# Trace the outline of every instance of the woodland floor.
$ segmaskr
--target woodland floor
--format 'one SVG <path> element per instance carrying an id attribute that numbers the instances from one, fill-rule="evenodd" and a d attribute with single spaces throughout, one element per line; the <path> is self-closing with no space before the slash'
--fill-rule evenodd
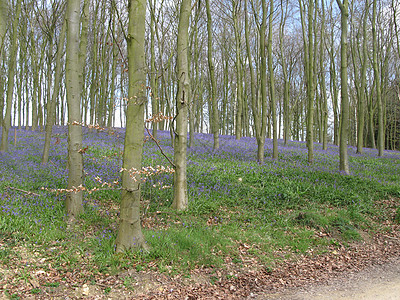
<path id="1" fill-rule="evenodd" d="M 48 281 L 48 276 L 54 276 L 54 282 L 60 282 L 60 275 L 66 277 L 62 283 L 52 285 L 48 284 L 41 291 L 40 295 L 23 297 L 23 299 L 398 299 L 400 284 L 400 225 L 387 223 L 384 230 L 372 237 L 365 235 L 363 242 L 356 242 L 339 248 L 335 247 L 321 255 L 303 254 L 289 260 L 284 260 L 272 269 L 267 269 L 253 260 L 246 261 L 247 244 L 240 245 L 244 263 L 241 267 L 227 261 L 225 270 L 205 269 L 195 269 L 188 275 L 183 277 L 178 275 L 171 277 L 164 273 L 130 270 L 111 276 L 103 275 L 90 282 L 84 281 L 76 274 L 57 274 L 57 272 L 39 272 L 30 275 L 26 281 L 13 291 L 8 286 L 0 285 L 1 299 L 19 299 L 11 296 L 14 292 L 21 295 L 21 290 L 31 290 L 43 286 L 42 281 Z M 16 261 L 14 266 L 0 266 L 2 272 L 9 280 L 15 270 L 22 267 Z M 275 255 L 285 257 L 285 251 L 278 250 Z M 30 257 L 30 253 L 23 253 L 25 249 L 20 249 L 22 256 Z M 8 295 L 2 292 L 7 289 Z"/>
<path id="2" fill-rule="evenodd" d="M 189 171 L 190 211 L 181 215 L 169 208 L 172 190 L 151 188 L 155 184 L 171 185 L 173 177 L 166 173 L 148 181 L 143 193 L 141 223 L 150 251 L 129 251 L 115 255 L 114 246 L 119 218 L 119 190 L 101 191 L 85 196 L 84 212 L 75 225 L 64 223 L 63 196 L 41 188 L 61 189 L 66 187 L 66 128 L 56 128 L 51 162 L 45 166 L 40 163 L 43 135 L 36 132 L 20 131 L 11 151 L 0 156 L 0 299 L 311 299 L 367 299 L 366 290 L 374 300 L 400 298 L 395 286 L 399 287 L 400 250 L 400 154 L 392 151 L 380 159 L 374 149 L 367 149 L 363 155 L 356 154 L 355 148 L 350 148 L 352 175 L 344 176 L 336 170 L 339 162 L 338 147 L 331 145 L 326 152 L 318 145 L 315 164 L 311 167 L 307 162 L 307 151 L 304 143 L 292 142 L 288 146 L 281 145 L 280 159 L 259 166 L 255 161 L 256 143 L 251 137 L 236 141 L 234 137 L 225 136 L 220 151 L 212 151 L 212 135 L 198 134 L 196 146 L 190 149 Z M 113 182 L 120 178 L 124 131 L 94 132 L 86 130 L 85 183 L 90 190 L 103 182 Z M 158 149 L 154 144 L 146 143 L 144 165 L 165 165 Z M 173 152 L 169 139 L 169 132 L 160 132 L 160 142 L 171 157 Z M 273 144 L 268 140 L 269 152 Z"/>

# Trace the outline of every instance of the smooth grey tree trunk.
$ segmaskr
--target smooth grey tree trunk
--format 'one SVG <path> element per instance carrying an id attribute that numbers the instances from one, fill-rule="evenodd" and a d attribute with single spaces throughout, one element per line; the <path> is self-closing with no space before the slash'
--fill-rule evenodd
<path id="1" fill-rule="evenodd" d="M 348 142 L 349 120 L 349 106 L 348 83 L 348 76 L 347 69 L 348 65 L 347 61 L 348 25 L 348 0 L 340 1 L 342 0 L 337 0 L 337 2 L 341 12 L 341 99 L 340 138 L 339 148 L 340 158 L 340 171 L 344 172 L 347 176 L 349 174 L 348 149 Z"/>
<path id="2" fill-rule="evenodd" d="M 150 52 L 151 56 L 150 67 L 151 68 L 150 73 L 151 98 L 152 100 L 152 115 L 154 116 L 159 113 L 159 102 L 158 95 L 157 76 L 156 63 L 155 46 L 156 32 L 155 34 L 156 29 L 156 25 L 155 14 L 154 10 L 156 6 L 156 0 L 150 0 L 151 13 L 150 32 L 151 37 L 150 38 Z M 157 138 L 158 122 L 152 122 L 152 133 L 155 139 Z"/>
<path id="3" fill-rule="evenodd" d="M 210 9 L 210 0 L 206 0 L 207 21 L 208 43 L 208 60 L 209 72 L 211 84 L 211 93 L 212 115 L 212 120 L 211 124 L 212 128 L 212 133 L 214 138 L 214 142 L 213 146 L 214 150 L 219 149 L 219 121 L 218 104 L 216 96 L 216 88 L 215 69 L 212 57 L 212 21 Z"/>
<path id="4" fill-rule="evenodd" d="M 272 121 L 272 126 L 273 150 L 272 159 L 278 159 L 278 131 L 277 120 L 275 88 L 275 79 L 273 67 L 272 46 L 272 26 L 273 14 L 274 10 L 273 1 L 270 1 L 269 22 L 268 45 L 267 44 L 268 56 L 268 66 L 270 94 L 271 109 Z M 264 8 L 262 13 L 266 13 L 264 10 Z"/>
<path id="5" fill-rule="evenodd" d="M 6 0 L 0 0 L 0 67 L 1 65 L 0 72 L 0 126 L 2 126 L 3 121 L 4 99 L 4 91 L 3 70 L 2 66 L 3 64 L 4 55 L 5 43 L 5 39 L 7 28 L 7 11 L 8 7 L 7 2 Z"/>
<path id="6" fill-rule="evenodd" d="M 241 2 L 239 1 L 231 0 L 233 8 L 233 21 L 235 37 L 235 46 L 236 58 L 235 62 L 236 70 L 236 109 L 235 130 L 235 134 L 237 140 L 241 139 L 242 135 L 242 121 L 243 107 L 242 88 L 243 90 L 242 81 L 241 52 L 241 39 L 239 27 L 238 15 L 240 11 Z"/>
<path id="7" fill-rule="evenodd" d="M 80 0 L 69 0 L 67 6 L 66 17 L 67 33 L 66 56 L 66 85 L 68 112 L 68 189 L 75 190 L 68 193 L 66 199 L 66 210 L 68 221 L 74 221 L 83 210 L 82 202 L 83 194 L 79 187 L 83 185 L 83 159 L 81 151 L 82 147 L 82 139 L 81 112 L 80 110 L 81 90 L 79 82 L 79 72 L 80 68 L 79 61 L 79 48 L 80 26 Z"/>
<path id="8" fill-rule="evenodd" d="M 53 91 L 52 96 L 48 104 L 46 125 L 45 132 L 45 142 L 42 157 L 42 164 L 47 164 L 49 159 L 50 144 L 53 126 L 55 121 L 56 108 L 57 98 L 59 94 L 61 79 L 62 76 L 61 71 L 61 63 L 62 65 L 61 59 L 62 59 L 65 40 L 66 25 L 66 21 L 64 21 L 61 31 L 57 48 L 55 75 Z"/>
<path id="9" fill-rule="evenodd" d="M 116 242 L 116 252 L 121 252 L 134 248 L 146 248 L 144 237 L 141 230 L 140 217 L 141 184 L 142 180 L 140 174 L 130 173 L 129 170 L 141 170 L 142 164 L 143 143 L 144 137 L 144 116 L 145 106 L 147 102 L 146 91 L 145 41 L 145 30 L 146 0 L 130 0 L 128 3 L 128 9 L 129 21 L 127 38 L 128 56 L 128 66 L 129 82 L 126 121 L 126 130 L 124 146 L 122 181 L 122 190 L 120 210 L 120 222 Z"/>
<path id="10" fill-rule="evenodd" d="M 9 130 L 11 127 L 11 113 L 13 98 L 15 78 L 15 74 L 16 58 L 18 50 L 17 38 L 18 34 L 18 27 L 19 17 L 21 13 L 21 0 L 17 0 L 15 13 L 13 22 L 12 27 L 12 36 L 11 41 L 10 56 L 8 68 L 8 84 L 7 88 L 6 111 L 5 116 L 3 120 L 2 132 L 2 136 L 0 148 L 0 152 L 7 152 L 9 149 L 8 140 Z"/>
<path id="11" fill-rule="evenodd" d="M 384 156 L 384 146 L 385 148 L 384 142 L 385 138 L 384 134 L 384 122 L 383 118 L 384 110 L 382 102 L 382 89 L 380 77 L 380 73 L 378 65 L 378 51 L 376 26 L 377 14 L 377 0 L 373 0 L 373 6 L 372 25 L 373 47 L 373 66 L 375 82 L 376 93 L 376 97 L 378 110 L 378 138 L 377 142 L 378 152 L 378 156 Z"/>
<path id="12" fill-rule="evenodd" d="M 172 207 L 179 211 L 186 210 L 188 206 L 187 179 L 187 136 L 188 130 L 187 126 L 188 110 L 188 106 L 191 96 L 188 57 L 188 49 L 189 39 L 188 35 L 189 21 L 191 10 L 191 0 L 182 0 L 180 8 L 180 12 L 178 29 L 177 48 L 177 68 L 178 88 L 176 100 L 176 128 L 174 150 L 174 161 L 175 165 L 174 184 L 174 197 Z"/>

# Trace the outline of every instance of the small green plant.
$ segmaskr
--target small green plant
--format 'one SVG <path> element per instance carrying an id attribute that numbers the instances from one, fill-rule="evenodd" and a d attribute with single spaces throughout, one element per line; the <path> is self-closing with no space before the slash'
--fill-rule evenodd
<path id="1" fill-rule="evenodd" d="M 59 287 L 60 283 L 58 282 L 47 282 L 45 285 L 45 286 L 55 288 Z"/>
<path id="2" fill-rule="evenodd" d="M 134 285 L 136 281 L 133 277 L 130 277 L 128 276 L 124 278 L 123 284 L 125 287 L 126 288 L 130 290 L 134 290 Z"/>
<path id="3" fill-rule="evenodd" d="M 41 291 L 41 289 L 37 288 L 33 288 L 31 291 L 32 294 L 39 294 Z"/>

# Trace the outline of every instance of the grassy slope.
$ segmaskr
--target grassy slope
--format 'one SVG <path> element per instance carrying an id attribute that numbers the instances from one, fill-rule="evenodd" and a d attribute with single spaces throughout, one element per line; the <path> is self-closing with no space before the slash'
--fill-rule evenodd
<path id="1" fill-rule="evenodd" d="M 245 267 L 249 260 L 265 267 L 272 267 L 277 259 L 281 259 L 276 250 L 292 253 L 317 253 L 326 251 L 328 245 L 342 245 L 362 238 L 360 232 L 382 230 L 381 224 L 387 220 L 400 219 L 400 212 L 389 214 L 387 208 L 379 204 L 381 200 L 395 198 L 395 206 L 399 207 L 400 187 L 400 152 L 387 152 L 384 158 L 378 158 L 376 150 L 366 149 L 364 155 L 357 155 L 354 148 L 349 147 L 351 176 L 344 176 L 338 172 L 339 159 L 337 147 L 331 145 L 326 152 L 316 143 L 315 165 L 307 165 L 306 143 L 291 142 L 286 146 L 280 145 L 279 161 L 271 161 L 272 141 L 266 143 L 266 163 L 261 166 L 255 162 L 256 144 L 253 138 L 244 138 L 238 142 L 233 137 L 221 136 L 221 150 L 212 151 L 212 136 L 197 133 L 195 147 L 189 150 L 188 167 L 190 210 L 178 215 L 168 207 L 172 200 L 172 188 L 164 188 L 172 183 L 172 175 L 166 174 L 150 177 L 143 188 L 143 225 L 146 238 L 151 247 L 149 254 L 136 251 L 117 256 L 113 253 L 118 217 L 119 190 L 105 190 L 86 195 L 85 211 L 79 223 L 69 229 L 64 222 L 63 201 L 64 195 L 41 190 L 41 188 L 66 188 L 66 129 L 58 128 L 54 137 L 49 166 L 40 166 L 43 133 L 19 131 L 16 145 L 11 141 L 10 153 L 0 154 L 0 264 L 8 266 L 21 261 L 26 265 L 15 272 L 21 275 L 8 284 L 15 285 L 35 270 L 56 271 L 61 275 L 79 269 L 81 278 L 94 278 L 100 274 L 116 272 L 124 268 L 134 267 L 138 270 L 150 268 L 171 273 L 185 272 L 193 268 L 204 267 L 224 268 L 227 263 Z M 111 133 L 101 132 L 86 132 L 84 143 L 88 148 L 85 154 L 86 184 L 88 188 L 99 186 L 99 180 L 110 183 L 119 179 L 124 132 L 118 130 Z M 145 146 L 144 166 L 169 165 L 155 144 L 150 141 Z M 168 139 L 170 133 L 160 132 L 160 139 L 164 150 L 171 158 L 173 152 Z M 31 195 L 8 188 L 12 187 L 36 193 Z M 5 271 L 0 276 L 0 280 L 9 280 Z"/>

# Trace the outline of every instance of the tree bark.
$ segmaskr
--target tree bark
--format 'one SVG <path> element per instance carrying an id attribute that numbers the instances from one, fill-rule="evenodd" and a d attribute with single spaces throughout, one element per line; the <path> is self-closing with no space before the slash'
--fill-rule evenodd
<path id="1" fill-rule="evenodd" d="M 271 108 L 272 122 L 273 153 L 272 158 L 276 160 L 278 157 L 278 131 L 276 106 L 275 85 L 275 79 L 273 67 L 272 46 L 272 22 L 273 18 L 274 6 L 273 5 L 274 1 L 270 1 L 269 22 L 268 45 L 268 66 L 269 80 Z M 263 8 L 263 14 L 266 14 L 266 9 Z"/>
<path id="2" fill-rule="evenodd" d="M 50 142 L 52 133 L 52 130 L 55 120 L 57 98 L 59 94 L 61 79 L 62 76 L 61 71 L 61 61 L 63 54 L 64 45 L 65 39 L 66 26 L 66 22 L 64 20 L 60 35 L 57 49 L 56 62 L 55 74 L 54 85 L 52 96 L 48 104 L 46 125 L 45 132 L 45 142 L 42 157 L 42 164 L 47 164 L 49 159 Z"/>
<path id="3" fill-rule="evenodd" d="M 18 25 L 19 17 L 21 13 L 21 0 L 17 0 L 15 13 L 13 22 L 12 27 L 12 36 L 11 41 L 10 56 L 8 68 L 8 84 L 7 91 L 6 108 L 6 112 L 3 121 L 2 132 L 2 136 L 0 148 L 0 152 L 7 152 L 9 149 L 8 140 L 9 130 L 11 127 L 11 110 L 12 106 L 14 89 L 15 78 L 15 72 L 16 58 L 18 50 L 17 38 L 18 34 Z"/>
<path id="4" fill-rule="evenodd" d="M 348 142 L 349 118 L 349 97 L 348 93 L 347 54 L 348 15 L 348 0 L 340 1 L 342 0 L 337 0 L 341 13 L 341 113 L 340 124 L 341 122 L 340 131 L 340 143 L 339 147 L 340 157 L 340 171 L 344 172 L 347 176 L 349 174 L 348 151 L 347 152 Z"/>
<path id="5" fill-rule="evenodd" d="M 215 69 L 214 64 L 212 58 L 212 50 L 213 52 L 212 45 L 212 21 L 210 7 L 210 0 L 206 0 L 207 21 L 208 43 L 208 63 L 209 71 L 211 86 L 211 93 L 212 115 L 212 131 L 214 139 L 214 145 L 213 143 L 214 150 L 219 149 L 219 120 L 218 105 L 216 95 L 216 90 Z"/>
<path id="6" fill-rule="evenodd" d="M 308 162 L 313 165 L 314 155 L 314 132 L 313 128 L 314 124 L 314 98 L 315 94 L 314 85 L 314 76 L 313 71 L 314 69 L 313 64 L 314 66 L 313 26 L 314 20 L 313 16 L 314 6 L 314 0 L 308 0 L 308 24 L 307 28 L 308 30 L 308 34 L 306 34 L 306 25 L 304 19 L 304 12 L 302 0 L 299 0 L 300 12 L 302 27 L 303 38 L 304 52 L 305 68 L 307 91 L 307 122 L 306 137 L 308 152 Z"/>
<path id="7" fill-rule="evenodd" d="M 177 50 L 177 68 L 178 88 L 176 100 L 176 127 L 174 151 L 174 162 L 176 167 L 174 177 L 174 197 L 172 207 L 179 211 L 186 210 L 188 206 L 187 179 L 187 171 L 186 167 L 187 161 L 187 131 L 188 105 L 191 97 L 189 72 L 188 57 L 188 35 L 189 21 L 191 10 L 191 0 L 182 0 L 180 8 L 180 12 L 178 29 Z"/>
<path id="8" fill-rule="evenodd" d="M 240 10 L 240 1 L 231 0 L 233 8 L 233 21 L 235 37 L 235 43 L 236 59 L 235 63 L 236 69 L 236 114 L 235 130 L 236 138 L 238 141 L 242 136 L 242 115 L 243 111 L 242 86 L 242 80 L 241 59 L 240 50 L 241 52 L 240 35 L 238 21 L 238 17 L 237 15 Z"/>
<path id="9" fill-rule="evenodd" d="M 385 137 L 384 136 L 384 126 L 383 113 L 382 94 L 382 90 L 380 77 L 380 73 L 378 65 L 377 32 L 376 28 L 377 12 L 377 0 L 373 0 L 373 7 L 372 26 L 373 48 L 373 67 L 375 82 L 376 93 L 376 97 L 378 109 L 378 139 L 377 143 L 378 151 L 378 156 L 384 156 L 384 146 L 385 148 L 384 141 Z"/>
<path id="10" fill-rule="evenodd" d="M 80 106 L 81 92 L 79 81 L 79 55 L 80 17 L 80 0 L 69 0 L 67 6 L 66 18 L 67 30 L 66 63 L 66 85 L 68 112 L 68 189 L 78 189 L 75 191 L 68 192 L 66 199 L 66 209 L 68 221 L 74 221 L 79 215 L 83 211 L 82 200 L 83 195 L 79 188 L 83 183 L 83 159 L 81 151 L 82 147 L 82 134 Z"/>
<path id="11" fill-rule="evenodd" d="M 126 129 L 123 158 L 122 187 L 120 214 L 120 223 L 116 243 L 116 251 L 121 252 L 134 248 L 147 248 L 141 228 L 140 220 L 141 176 L 135 173 L 132 179 L 128 170 L 140 170 L 142 166 L 142 160 L 144 133 L 144 111 L 147 100 L 146 95 L 145 50 L 145 30 L 146 0 L 129 0 L 128 7 L 129 21 L 127 37 L 129 84 L 126 120 Z"/>
<path id="12" fill-rule="evenodd" d="M 151 54 L 151 58 L 150 67 L 151 65 L 150 76 L 151 95 L 152 103 L 152 115 L 154 116 L 159 113 L 159 102 L 158 95 L 157 76 L 155 50 L 155 32 L 156 28 L 155 14 L 154 10 L 156 5 L 156 0 L 150 0 L 151 6 L 151 20 L 150 24 L 151 42 L 150 48 Z M 152 126 L 152 133 L 155 139 L 157 137 L 157 131 L 159 123 L 153 121 Z"/>

